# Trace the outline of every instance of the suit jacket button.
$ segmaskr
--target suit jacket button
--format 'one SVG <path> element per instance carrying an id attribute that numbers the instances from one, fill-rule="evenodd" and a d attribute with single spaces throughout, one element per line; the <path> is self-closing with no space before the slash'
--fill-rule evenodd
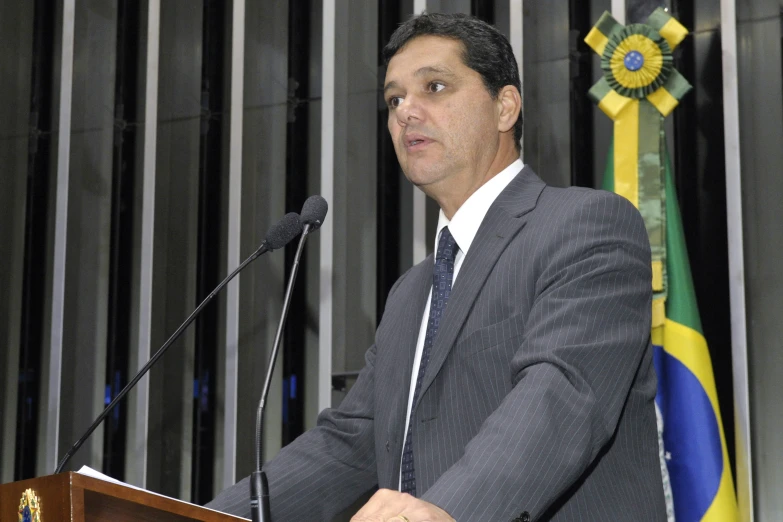
<path id="1" fill-rule="evenodd" d="M 518 517 L 514 518 L 511 522 L 530 522 L 531 519 L 529 513 L 526 511 L 521 513 Z"/>

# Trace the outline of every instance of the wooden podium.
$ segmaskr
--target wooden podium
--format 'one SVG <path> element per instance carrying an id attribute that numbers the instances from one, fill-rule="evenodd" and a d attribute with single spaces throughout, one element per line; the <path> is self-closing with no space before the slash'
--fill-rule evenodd
<path id="1" fill-rule="evenodd" d="M 38 478 L 0 485 L 0 522 L 18 522 L 20 502 L 26 490 L 32 489 L 40 503 L 41 522 L 119 522 L 142 521 L 170 522 L 215 521 L 241 521 L 246 519 L 220 513 L 195 505 L 72 472 Z"/>

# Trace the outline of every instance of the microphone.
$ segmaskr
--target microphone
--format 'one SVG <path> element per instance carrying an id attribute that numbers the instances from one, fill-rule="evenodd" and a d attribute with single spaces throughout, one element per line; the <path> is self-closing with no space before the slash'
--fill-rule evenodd
<path id="1" fill-rule="evenodd" d="M 293 286 L 295 281 L 304 244 L 309 233 L 318 229 L 322 225 L 328 210 L 328 204 L 323 197 L 315 195 L 308 198 L 304 203 L 300 217 L 303 226 L 302 231 L 289 278 L 283 304 L 283 309 L 276 334 L 263 388 L 257 411 L 255 437 L 256 459 L 256 470 L 251 474 L 250 483 L 250 494 L 251 518 L 253 522 L 271 522 L 271 515 L 268 482 L 266 475 L 262 469 L 263 461 L 263 428 L 265 407 L 278 353 L 285 322 L 290 304 Z"/>
<path id="2" fill-rule="evenodd" d="M 54 471 L 54 474 L 60 473 L 65 465 L 122 398 L 126 395 L 162 356 L 173 342 L 177 340 L 182 333 L 193 321 L 202 310 L 216 295 L 220 290 L 251 262 L 263 254 L 283 247 L 302 231 L 302 224 L 297 213 L 288 213 L 279 221 L 269 228 L 264 240 L 258 249 L 252 254 L 230 274 L 209 294 L 141 369 L 100 414 L 93 423 L 64 456 Z"/>
<path id="3" fill-rule="evenodd" d="M 315 195 L 308 198 L 304 204 L 300 215 L 300 219 L 305 229 L 311 232 L 316 230 L 321 227 L 328 211 L 328 203 L 322 196 Z"/>

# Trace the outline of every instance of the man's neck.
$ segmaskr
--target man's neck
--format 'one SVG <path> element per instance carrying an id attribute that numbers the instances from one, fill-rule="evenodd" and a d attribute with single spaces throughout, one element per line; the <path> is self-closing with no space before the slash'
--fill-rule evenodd
<path id="1" fill-rule="evenodd" d="M 463 185 L 460 183 L 454 183 L 454 180 L 449 180 L 449 187 L 443 187 L 443 191 L 438 195 L 429 195 L 436 201 L 446 217 L 450 220 L 459 209 L 476 191 L 519 158 L 519 153 L 514 149 L 512 154 L 498 155 L 493 162 L 483 178 L 477 178 L 476 182 L 470 185 Z"/>

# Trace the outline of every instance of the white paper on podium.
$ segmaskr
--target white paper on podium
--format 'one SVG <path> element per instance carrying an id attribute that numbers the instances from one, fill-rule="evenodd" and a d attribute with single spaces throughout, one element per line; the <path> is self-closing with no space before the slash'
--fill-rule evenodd
<path id="1" fill-rule="evenodd" d="M 113 478 L 85 465 L 76 472 L 78 473 L 87 476 L 123 486 L 133 489 L 143 491 L 161 497 L 167 498 L 182 503 L 191 504 L 185 501 L 157 493 L 129 484 L 123 482 Z M 204 508 L 217 513 L 218 511 L 201 506 Z M 245 518 L 237 517 L 243 520 L 251 520 Z"/>

